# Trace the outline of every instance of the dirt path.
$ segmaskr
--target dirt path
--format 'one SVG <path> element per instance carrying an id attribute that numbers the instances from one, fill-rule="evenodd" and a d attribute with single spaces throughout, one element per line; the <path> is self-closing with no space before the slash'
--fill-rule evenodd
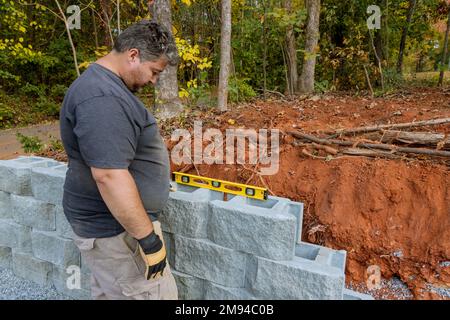
<path id="1" fill-rule="evenodd" d="M 15 158 L 19 155 L 23 155 L 25 154 L 20 143 L 16 137 L 16 133 L 19 132 L 24 135 L 29 136 L 37 136 L 45 143 L 49 142 L 51 138 L 56 139 L 54 138 L 60 139 L 59 121 L 55 121 L 55 122 L 39 124 L 26 127 L 0 130 L 0 158 L 2 160 Z"/>

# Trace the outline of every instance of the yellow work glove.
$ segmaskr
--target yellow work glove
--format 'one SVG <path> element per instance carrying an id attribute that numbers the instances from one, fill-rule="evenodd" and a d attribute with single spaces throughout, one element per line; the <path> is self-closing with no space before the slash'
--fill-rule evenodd
<path id="1" fill-rule="evenodd" d="M 162 277 L 164 269 L 166 265 L 166 252 L 165 247 L 159 236 L 153 231 L 149 235 L 142 239 L 138 240 L 140 246 L 139 249 L 142 256 L 147 266 L 145 276 L 147 280 L 154 278 L 158 275 L 158 272 Z"/>

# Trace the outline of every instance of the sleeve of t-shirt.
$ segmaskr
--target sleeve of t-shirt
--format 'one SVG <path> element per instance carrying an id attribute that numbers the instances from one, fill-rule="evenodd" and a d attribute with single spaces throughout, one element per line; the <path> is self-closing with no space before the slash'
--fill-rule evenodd
<path id="1" fill-rule="evenodd" d="M 91 167 L 101 168 L 120 169 L 128 168 L 135 155 L 140 129 L 135 123 L 132 111 L 129 105 L 123 100 L 117 97 L 111 96 L 103 96 L 89 99 L 76 106 L 74 111 L 75 115 L 76 123 L 74 127 L 74 133 L 77 137 L 81 155 L 86 164 Z"/>

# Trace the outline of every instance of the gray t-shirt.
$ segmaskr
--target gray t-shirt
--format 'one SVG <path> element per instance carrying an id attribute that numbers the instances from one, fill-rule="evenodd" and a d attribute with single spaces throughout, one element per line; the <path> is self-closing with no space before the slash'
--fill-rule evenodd
<path id="1" fill-rule="evenodd" d="M 64 212 L 74 231 L 79 236 L 89 238 L 101 238 L 115 236 L 125 230 L 113 216 L 103 200 L 91 173 L 90 167 L 105 168 L 128 169 L 135 181 L 144 206 L 151 219 L 155 220 L 158 214 L 166 204 L 169 194 L 170 170 L 168 153 L 155 119 L 142 103 L 126 86 L 120 77 L 103 66 L 94 63 L 71 85 L 64 99 L 60 115 L 60 127 L 62 141 L 69 159 L 68 169 L 64 186 L 63 203 Z"/>

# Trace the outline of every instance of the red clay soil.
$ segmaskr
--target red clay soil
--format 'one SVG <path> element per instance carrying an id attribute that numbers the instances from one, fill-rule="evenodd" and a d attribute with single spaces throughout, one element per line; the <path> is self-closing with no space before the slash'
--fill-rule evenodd
<path id="1" fill-rule="evenodd" d="M 376 159 L 361 157 L 344 157 L 327 161 L 310 158 L 302 154 L 302 145 L 289 135 L 282 134 L 279 172 L 259 179 L 253 172 L 240 165 L 197 165 L 196 168 L 172 165 L 172 170 L 189 169 L 188 172 L 226 180 L 262 186 L 266 185 L 276 195 L 305 203 L 302 240 L 348 251 L 346 274 L 348 284 L 366 292 L 367 268 L 371 265 L 379 265 L 383 279 L 399 278 L 406 285 L 416 299 L 450 299 L 450 179 L 448 159 L 438 160 L 423 156 L 397 160 Z M 307 99 L 261 101 L 238 106 L 223 114 L 208 112 L 195 112 L 188 116 L 188 123 L 192 124 L 194 119 L 202 120 L 204 129 L 214 127 L 223 130 L 227 128 L 277 128 L 286 133 L 289 129 L 318 134 L 323 131 L 377 124 L 400 123 L 438 118 L 450 117 L 450 88 L 444 89 L 417 89 L 396 94 L 389 97 L 372 99 L 340 94 L 329 95 Z M 169 142 L 171 130 L 177 128 L 177 123 L 171 122 L 162 126 L 170 150 L 176 142 Z M 424 127 L 413 130 L 450 133 L 450 124 L 431 127 Z M 401 298 L 393 294 L 387 296 L 392 299 Z M 378 298 L 377 292 L 371 291 Z"/>

